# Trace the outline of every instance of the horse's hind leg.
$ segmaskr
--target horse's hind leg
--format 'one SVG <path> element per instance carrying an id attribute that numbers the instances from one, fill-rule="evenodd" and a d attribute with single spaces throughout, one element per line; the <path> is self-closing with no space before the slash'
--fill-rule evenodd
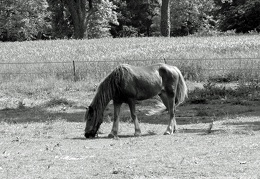
<path id="1" fill-rule="evenodd" d="M 168 99 L 169 105 L 169 113 L 170 117 L 168 125 L 166 130 L 164 134 L 165 135 L 169 135 L 177 131 L 177 125 L 175 117 L 176 108 L 175 106 L 175 102 L 174 98 L 170 98 Z"/>
<path id="2" fill-rule="evenodd" d="M 120 110 L 122 103 L 120 103 L 114 102 L 114 119 L 112 129 L 109 135 L 108 136 L 109 138 L 113 138 L 117 139 L 118 137 L 119 120 L 119 116 Z"/>
<path id="3" fill-rule="evenodd" d="M 159 96 L 166 108 L 166 111 L 168 111 L 168 97 L 166 92 L 164 91 L 166 90 L 162 90 L 160 94 L 159 95 Z"/>
<path id="4" fill-rule="evenodd" d="M 128 103 L 130 109 L 131 117 L 134 123 L 135 129 L 135 134 L 133 135 L 137 136 L 141 136 L 141 132 L 137 116 L 136 117 L 135 105 L 135 101 L 133 100 L 129 100 Z"/>

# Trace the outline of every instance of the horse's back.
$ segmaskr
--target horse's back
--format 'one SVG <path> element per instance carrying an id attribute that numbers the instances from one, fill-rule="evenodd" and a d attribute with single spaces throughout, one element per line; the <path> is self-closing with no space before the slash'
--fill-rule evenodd
<path id="1" fill-rule="evenodd" d="M 143 67 L 134 66 L 126 64 L 123 64 L 118 67 L 123 71 L 123 80 L 121 84 L 122 90 L 123 90 L 125 95 L 129 96 L 130 98 L 134 98 L 140 100 L 147 99 L 152 97 L 156 95 L 161 91 L 163 87 L 162 84 L 162 79 L 160 75 L 158 70 L 161 66 L 161 64 L 157 64 L 148 66 L 141 66 Z"/>

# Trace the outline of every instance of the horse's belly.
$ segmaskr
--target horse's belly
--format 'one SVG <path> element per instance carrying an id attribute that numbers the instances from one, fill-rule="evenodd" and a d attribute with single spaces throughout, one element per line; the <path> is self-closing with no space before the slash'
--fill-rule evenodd
<path id="1" fill-rule="evenodd" d="M 159 83 L 155 83 L 157 84 L 142 85 L 138 86 L 138 89 L 137 87 L 135 91 L 136 93 L 136 97 L 134 97 L 138 100 L 143 100 L 151 98 L 157 95 L 161 92 L 162 88 L 161 84 Z"/>
<path id="2" fill-rule="evenodd" d="M 126 98 L 132 98 L 138 100 L 142 100 L 151 98 L 156 95 L 157 95 L 161 92 L 162 88 L 162 80 L 158 72 L 157 71 L 153 71 L 150 73 L 145 73 L 139 72 L 138 74 L 132 75 L 135 77 L 128 78 L 125 82 L 123 86 L 125 93 L 124 93 Z"/>

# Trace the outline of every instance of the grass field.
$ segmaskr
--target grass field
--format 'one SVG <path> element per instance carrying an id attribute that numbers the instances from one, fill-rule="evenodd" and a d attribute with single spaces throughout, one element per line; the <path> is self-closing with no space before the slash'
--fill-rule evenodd
<path id="1" fill-rule="evenodd" d="M 44 41 L 13 43 L 0 43 L 0 80 L 0 179 L 20 179 L 51 178 L 55 179 L 122 178 L 142 179 L 147 178 L 253 178 L 260 179 L 260 152 L 260 113 L 259 109 L 260 103 L 259 76 L 251 68 L 259 68 L 259 60 L 251 58 L 260 58 L 260 36 L 204 37 L 106 39 L 81 41 L 71 40 Z M 104 122 L 101 126 L 99 138 L 92 140 L 83 139 L 84 122 L 82 122 L 85 110 L 93 98 L 98 84 L 102 78 L 118 64 L 125 63 L 140 65 L 155 63 L 159 61 L 164 62 L 165 58 L 167 63 L 174 64 L 181 68 L 186 77 L 189 90 L 189 97 L 184 104 L 177 108 L 177 122 L 179 126 L 179 132 L 170 136 L 162 135 L 167 127 L 168 114 L 149 116 L 145 115 L 151 110 L 155 109 L 158 101 L 153 99 L 137 103 L 137 114 L 141 124 L 142 137 L 133 137 L 134 129 L 127 106 L 123 105 L 122 109 L 119 140 L 113 140 L 106 138 L 112 127 L 113 109 L 110 103 L 105 111 Z M 217 83 L 212 79 L 215 74 L 205 68 L 212 68 L 223 69 L 229 79 L 233 78 L 237 75 L 246 77 L 253 81 L 241 84 L 236 81 L 223 84 Z M 210 76 L 212 80 L 205 83 L 188 80 L 190 74 L 193 79 L 199 79 L 199 75 Z M 72 61 L 76 61 L 77 82 L 73 82 Z M 250 69 L 246 71 L 230 71 L 229 67 L 234 68 L 242 66 Z M 214 59 L 216 60 L 173 61 L 169 59 Z M 23 73 L 10 75 L 4 73 Z M 231 58 L 248 58 L 239 60 Z M 78 61 L 92 61 L 87 63 Z M 208 127 L 213 124 L 212 128 Z"/>
<path id="2" fill-rule="evenodd" d="M 0 53 L 1 73 L 37 73 L 37 75 L 30 75 L 34 78 L 39 76 L 40 78 L 52 76 L 64 79 L 73 79 L 72 60 L 76 61 L 76 71 L 78 78 L 88 80 L 100 80 L 117 65 L 121 63 L 129 63 L 135 65 L 140 65 L 149 64 L 157 62 L 164 62 L 165 58 L 167 63 L 174 64 L 181 68 L 186 73 L 192 73 L 193 78 L 199 78 L 199 75 L 203 75 L 207 73 L 214 73 L 213 69 L 219 69 L 216 73 L 231 72 L 230 68 L 259 68 L 260 60 L 250 58 L 259 58 L 260 54 L 260 35 L 251 35 L 249 36 L 235 36 L 213 37 L 192 37 L 170 38 L 161 38 L 157 37 L 151 38 L 134 38 L 114 39 L 86 40 L 77 41 L 73 40 L 44 41 L 11 43 L 1 43 Z M 13 79 L 19 76 L 19 80 L 27 79 L 25 75 L 12 75 Z M 170 61 L 173 59 L 199 59 L 201 60 L 185 61 L 186 60 Z M 1 75 L 3 80 L 9 80 L 11 75 Z M 28 63 L 26 64 L 2 64 L 4 63 Z M 246 58 L 248 59 L 239 60 L 236 58 Z M 219 60 L 207 60 L 216 58 Z M 58 63 L 47 63 L 49 62 L 60 62 Z M 252 73 L 252 70 L 245 71 Z M 86 63 L 85 61 L 92 61 Z"/>

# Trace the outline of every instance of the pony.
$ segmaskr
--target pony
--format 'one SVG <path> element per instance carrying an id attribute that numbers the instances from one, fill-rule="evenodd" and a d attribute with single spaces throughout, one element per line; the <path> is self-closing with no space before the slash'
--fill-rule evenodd
<path id="1" fill-rule="evenodd" d="M 101 82 L 93 99 L 86 111 L 85 116 L 86 125 L 84 134 L 86 138 L 95 137 L 99 128 L 103 121 L 103 112 L 110 101 L 113 100 L 114 110 L 114 116 L 112 129 L 108 136 L 110 138 L 118 138 L 119 117 L 120 109 L 122 103 L 128 104 L 134 125 L 135 131 L 134 136 L 140 136 L 141 134 L 135 106 L 137 100 L 143 100 L 151 98 L 158 95 L 165 106 L 169 114 L 169 120 L 167 128 L 164 134 L 167 135 L 173 134 L 177 129 L 176 118 L 175 120 L 176 107 L 184 101 L 187 96 L 187 87 L 183 76 L 179 69 L 175 66 L 171 66 L 163 63 L 159 63 L 148 66 L 143 66 L 139 67 L 126 64 L 119 65 Z"/>

